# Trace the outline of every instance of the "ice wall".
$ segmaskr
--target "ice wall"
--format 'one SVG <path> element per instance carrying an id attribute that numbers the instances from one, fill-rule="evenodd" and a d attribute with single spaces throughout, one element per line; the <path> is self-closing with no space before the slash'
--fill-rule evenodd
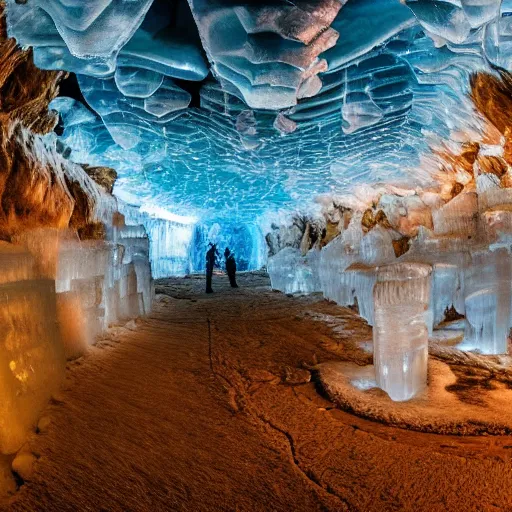
<path id="1" fill-rule="evenodd" d="M 195 272 L 203 272 L 205 268 L 205 255 L 210 242 L 216 244 L 222 256 L 227 246 L 234 254 L 238 271 L 260 270 L 266 262 L 266 252 L 267 248 L 262 231 L 256 222 L 236 222 L 220 219 L 212 222 L 199 221 L 194 230 L 191 259 L 192 263 L 191 270 Z"/>
<path id="2" fill-rule="evenodd" d="M 465 314 L 464 287 L 464 266 L 444 263 L 438 263 L 433 265 L 432 280 L 431 304 L 433 320 L 433 325 L 437 326 L 446 319 L 446 311 L 452 308 L 460 314 Z"/>
<path id="3" fill-rule="evenodd" d="M 152 274 L 155 279 L 172 276 L 188 275 L 193 270 L 192 257 L 193 240 L 195 225 L 195 220 L 177 216 L 173 220 L 155 216 L 159 213 L 141 211 L 139 207 L 130 206 L 120 201 L 120 210 L 125 216 L 127 225 L 143 225 L 149 238 L 149 259 L 151 263 Z M 160 215 L 169 215 L 163 209 Z"/>
<path id="4" fill-rule="evenodd" d="M 25 441 L 28 430 L 33 426 L 52 393 L 59 387 L 64 375 L 65 367 L 65 357 L 57 322 L 55 284 L 53 280 L 40 278 L 36 271 L 35 261 L 29 252 L 18 246 L 0 241 L 0 396 L 0 454 L 15 454 L 22 446 Z"/>
<path id="5" fill-rule="evenodd" d="M 119 207 L 129 225 L 143 225 L 149 236 L 149 257 L 151 262 L 152 274 L 155 279 L 173 276 L 181 276 L 193 273 L 205 272 L 205 257 L 209 242 L 217 244 L 222 257 L 225 248 L 229 247 L 234 253 L 238 271 L 243 271 L 260 269 L 266 263 L 266 244 L 260 228 L 256 222 L 250 223 L 227 221 L 220 219 L 207 222 L 201 218 L 174 214 L 165 209 L 149 205 L 131 206 L 120 200 Z"/>
<path id="6" fill-rule="evenodd" d="M 116 173 L 109 169 L 93 169 L 69 160 L 69 152 L 52 131 L 58 122 L 57 112 L 48 110 L 48 105 L 57 94 L 62 73 L 44 72 L 34 66 L 31 52 L 17 46 L 15 41 L 6 39 L 3 2 L 0 6 L 0 51 L 2 55 L 0 70 L 0 135 L 2 142 L 0 157 L 0 329 L 0 463 L 1 467 L 0 498 L 3 493 L 4 475 L 10 475 L 8 466 L 25 443 L 29 432 L 35 428 L 40 414 L 54 392 L 58 390 L 64 376 L 66 358 L 81 355 L 109 325 L 148 313 L 152 302 L 152 283 L 148 258 L 148 240 L 143 230 L 127 230 L 117 210 L 116 199 L 109 193 Z M 35 27 L 41 19 L 24 19 L 27 24 Z M 50 2 L 46 7 L 59 10 L 58 2 Z M 98 14 L 102 11 L 99 5 L 89 7 Z"/>
<path id="7" fill-rule="evenodd" d="M 508 249 L 500 249 L 491 252 L 487 251 L 473 253 L 471 263 L 465 270 L 465 302 L 466 324 L 464 346 L 469 349 L 476 349 L 485 354 L 503 354 L 508 352 L 508 342 L 511 325 L 512 265 L 512 258 Z"/>
<path id="8" fill-rule="evenodd" d="M 110 325 L 150 313 L 153 296 L 153 288 L 148 256 L 148 240 L 144 229 L 124 226 L 114 226 L 112 240 L 92 240 L 80 241 L 74 231 L 51 228 L 38 228 L 20 233 L 16 239 L 17 244 L 0 242 L 0 396 L 0 455 L 17 453 L 50 397 L 59 387 L 64 375 L 66 358 L 74 358 L 83 354 Z"/>
<path id="9" fill-rule="evenodd" d="M 268 259 L 267 266 L 267 270 L 271 280 L 271 285 L 273 289 L 292 294 L 307 294 L 321 291 L 319 268 L 320 254 L 318 250 L 312 249 L 307 253 L 303 255 L 300 250 L 291 247 L 287 247 Z"/>
<path id="10" fill-rule="evenodd" d="M 151 310 L 154 293 L 149 258 L 149 245 L 147 236 L 143 227 L 122 226 L 113 228 L 112 241 L 79 241 L 67 238 L 59 239 L 55 280 L 57 295 L 57 311 L 67 357 L 74 357 L 83 353 L 95 342 L 96 337 L 108 329 L 110 325 L 148 314 Z M 43 232 L 31 236 L 49 236 Z"/>

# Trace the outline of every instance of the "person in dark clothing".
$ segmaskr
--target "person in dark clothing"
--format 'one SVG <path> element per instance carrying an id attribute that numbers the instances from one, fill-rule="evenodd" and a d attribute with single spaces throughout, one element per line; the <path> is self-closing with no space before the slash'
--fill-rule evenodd
<path id="1" fill-rule="evenodd" d="M 232 288 L 238 288 L 236 281 L 236 261 L 234 257 L 234 253 L 231 252 L 229 248 L 226 248 L 224 253 L 226 270 L 229 278 L 230 284 Z"/>
<path id="2" fill-rule="evenodd" d="M 216 264 L 216 260 L 219 253 L 218 252 L 215 244 L 210 243 L 210 248 L 206 254 L 206 293 L 213 293 L 212 284 L 212 280 L 213 270 Z"/>

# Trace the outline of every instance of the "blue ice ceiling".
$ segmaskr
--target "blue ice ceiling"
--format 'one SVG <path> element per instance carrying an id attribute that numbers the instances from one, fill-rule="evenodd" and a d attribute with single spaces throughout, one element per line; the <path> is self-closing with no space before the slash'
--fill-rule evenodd
<path id="1" fill-rule="evenodd" d="M 425 137 L 430 131 L 446 138 L 453 129 L 479 130 L 466 97 L 469 73 L 495 65 L 512 68 L 512 0 L 315 0 L 240 2 L 233 0 L 67 0 L 29 0 L 24 3 L 7 0 L 9 33 L 22 45 L 33 47 L 36 64 L 43 69 L 60 69 L 76 73 L 85 102 L 59 96 L 51 106 L 61 113 L 64 129 L 61 140 L 70 147 L 72 160 L 115 167 L 120 175 L 115 192 L 133 204 L 156 204 L 173 212 L 246 221 L 272 210 L 306 208 L 319 193 L 346 191 L 353 184 L 387 180 L 418 179 L 413 170 L 426 146 Z"/>

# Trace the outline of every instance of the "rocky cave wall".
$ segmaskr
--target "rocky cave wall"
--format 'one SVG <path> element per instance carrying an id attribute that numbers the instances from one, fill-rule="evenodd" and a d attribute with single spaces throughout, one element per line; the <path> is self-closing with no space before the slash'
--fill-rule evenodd
<path id="1" fill-rule="evenodd" d="M 53 132 L 59 116 L 47 106 L 56 96 L 64 73 L 41 71 L 34 66 L 31 51 L 20 49 L 14 40 L 7 38 L 3 13 L 4 5 L 0 3 L 0 397 L 0 495 L 14 491 L 20 480 L 21 468 L 30 458 L 24 447 L 28 434 L 35 428 L 42 410 L 63 379 L 66 359 L 78 357 L 111 325 L 147 313 L 151 307 L 153 291 L 148 255 L 148 239 L 142 226 L 125 226 L 124 217 L 118 212 L 115 198 L 111 195 L 115 172 L 107 168 L 93 168 L 69 161 Z"/>

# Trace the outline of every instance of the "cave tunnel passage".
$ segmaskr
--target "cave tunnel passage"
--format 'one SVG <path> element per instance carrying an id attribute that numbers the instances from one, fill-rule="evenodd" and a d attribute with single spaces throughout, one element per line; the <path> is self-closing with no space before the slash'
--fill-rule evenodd
<path id="1" fill-rule="evenodd" d="M 511 510 L 512 342 L 512 0 L 85 0 L 4 0 L 0 6 L 0 508 L 19 512 L 102 511 L 454 511 Z"/>
<path id="2" fill-rule="evenodd" d="M 316 314 L 336 317 L 352 334 L 353 342 L 367 340 L 369 328 L 354 312 L 320 300 L 319 296 L 291 297 L 270 291 L 268 276 L 261 272 L 240 274 L 240 288 L 232 291 L 225 276 L 214 276 L 214 295 L 204 296 L 204 277 L 173 278 L 157 281 L 155 307 L 150 316 L 116 330 L 99 342 L 88 356 L 70 363 L 65 386 L 44 413 L 51 420 L 41 433 L 32 436 L 28 444 L 38 457 L 36 470 L 11 501 L 9 510 L 155 510 L 217 511 L 222 510 L 359 510 L 380 511 L 396 505 L 404 510 L 432 510 L 433 500 L 446 510 L 471 510 L 476 499 L 507 508 L 507 484 L 510 478 L 507 437 L 460 438 L 428 434 L 384 426 L 341 411 L 320 392 L 313 365 L 339 359 L 339 349 L 325 325 L 314 318 Z M 479 478 L 484 471 L 490 478 Z M 487 457 L 493 453 L 492 465 Z"/>

